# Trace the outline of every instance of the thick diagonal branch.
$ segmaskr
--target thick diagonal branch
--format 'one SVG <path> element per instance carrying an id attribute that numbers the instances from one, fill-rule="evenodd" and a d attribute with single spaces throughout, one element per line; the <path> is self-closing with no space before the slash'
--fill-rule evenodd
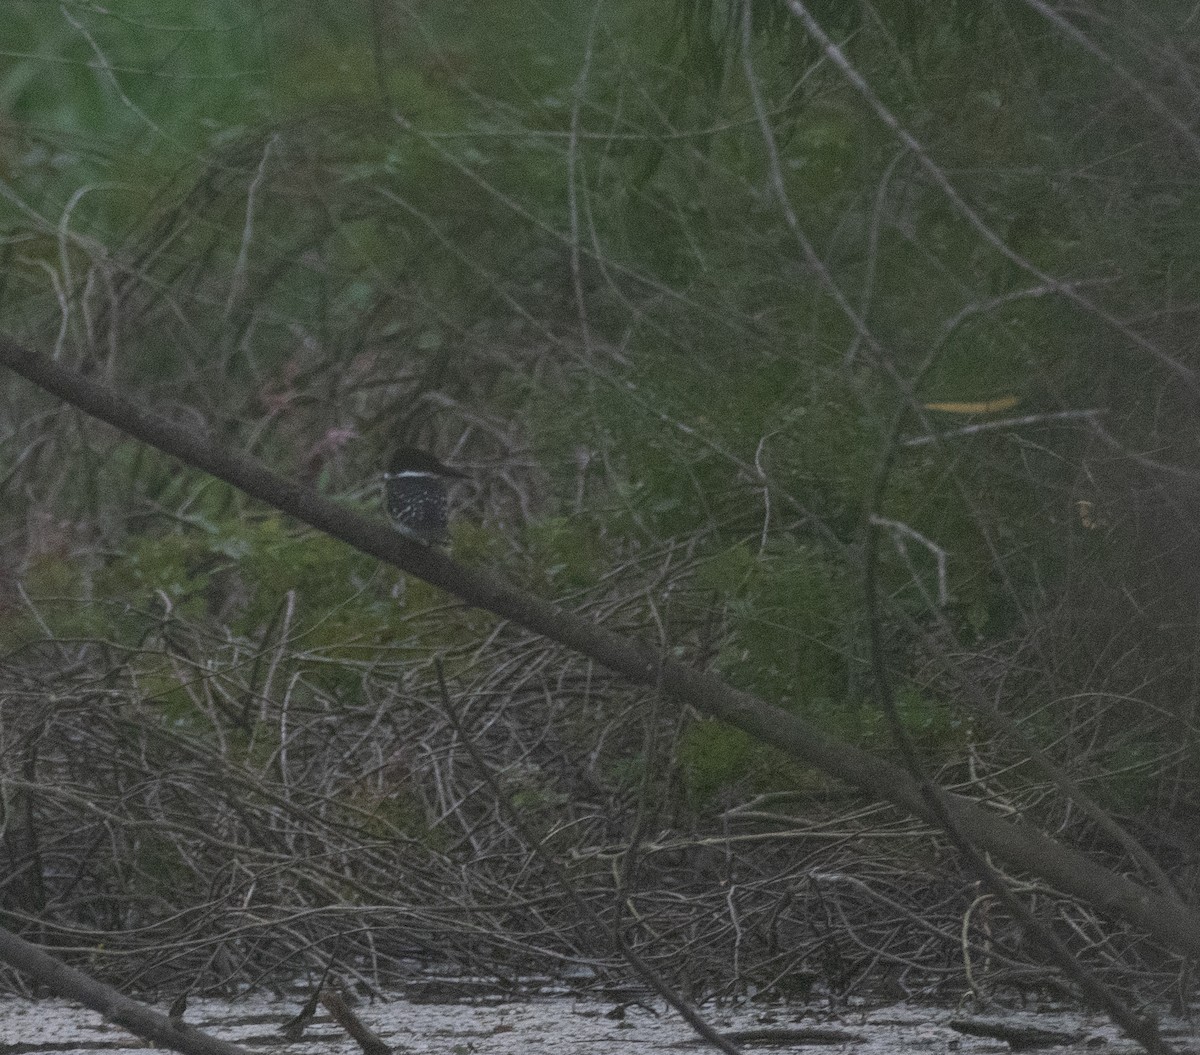
<path id="1" fill-rule="evenodd" d="M 249 1055 L 245 1048 L 210 1036 L 178 1020 L 168 1017 L 71 967 L 8 931 L 0 927 L 0 960 L 29 978 L 35 979 L 56 995 L 75 1001 L 100 1013 L 107 1020 L 156 1045 L 190 1055 Z"/>
<path id="2" fill-rule="evenodd" d="M 575 650 L 636 683 L 654 685 L 668 697 L 728 723 L 808 764 L 844 781 L 875 799 L 885 800 L 935 825 L 939 824 L 916 781 L 904 769 L 832 737 L 796 715 L 729 686 L 716 677 L 669 658 L 648 645 L 601 628 L 589 620 L 512 587 L 490 573 L 461 566 L 444 555 L 407 541 L 381 521 L 370 520 L 276 473 L 258 461 L 223 449 L 202 433 L 157 414 L 7 338 L 0 336 L 0 365 L 7 366 L 54 395 L 163 452 L 235 486 L 252 497 L 377 558 L 429 582 L 473 606 L 494 613 Z M 1008 821 L 962 797 L 942 792 L 943 803 L 961 835 L 1011 868 L 1024 871 L 1106 913 L 1122 917 L 1187 955 L 1200 955 L 1200 918 L 1173 898 L 1145 888 L 1102 867 L 1088 857 L 1019 822 Z"/>

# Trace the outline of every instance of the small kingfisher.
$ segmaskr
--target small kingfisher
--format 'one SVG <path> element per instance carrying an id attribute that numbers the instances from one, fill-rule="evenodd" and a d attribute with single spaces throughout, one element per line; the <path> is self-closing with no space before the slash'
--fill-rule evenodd
<path id="1" fill-rule="evenodd" d="M 448 482 L 457 479 L 465 479 L 466 475 L 443 464 L 431 454 L 417 448 L 403 447 L 392 454 L 384 474 L 384 505 L 394 527 L 404 535 L 426 546 L 448 544 Z"/>

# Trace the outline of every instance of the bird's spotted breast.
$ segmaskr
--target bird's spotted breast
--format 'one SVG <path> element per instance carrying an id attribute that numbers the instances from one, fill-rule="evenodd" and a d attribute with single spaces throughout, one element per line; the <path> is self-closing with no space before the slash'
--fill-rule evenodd
<path id="1" fill-rule="evenodd" d="M 444 482 L 438 477 L 426 474 L 388 474 L 385 486 L 385 499 L 387 511 L 397 529 L 424 542 L 441 542 L 446 539 L 448 526 L 447 507 L 447 492 Z"/>

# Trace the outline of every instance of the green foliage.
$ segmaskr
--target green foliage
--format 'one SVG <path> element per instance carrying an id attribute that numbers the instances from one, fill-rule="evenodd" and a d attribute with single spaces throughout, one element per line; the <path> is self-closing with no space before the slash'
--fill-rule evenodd
<path id="1" fill-rule="evenodd" d="M 98 567 L 53 556 L 40 557 L 27 572 L 25 584 L 38 613 L 17 609 L 0 620 L 0 638 L 11 648 L 45 636 L 45 630 L 62 639 L 102 635 L 120 645 L 138 647 L 150 633 L 168 632 L 172 619 L 223 626 L 226 633 L 255 642 L 277 623 L 280 607 L 291 594 L 295 602 L 289 634 L 311 661 L 302 663 L 306 676 L 329 688 L 355 688 L 359 675 L 338 666 L 338 657 L 359 660 L 393 644 L 407 642 L 411 632 L 399 630 L 401 617 L 441 606 L 445 595 L 418 581 L 408 583 L 401 602 L 394 595 L 395 575 L 381 572 L 374 560 L 319 533 L 297 534 L 276 516 L 209 522 L 196 513 L 189 528 L 168 533 L 131 535 L 125 548 Z M 421 647 L 432 649 L 475 639 L 487 623 L 487 617 L 466 615 L 445 638 L 430 637 Z M 172 677 L 161 682 L 148 678 L 144 686 L 177 718 L 191 707 Z M 96 598 L 96 603 L 84 603 L 85 592 Z"/>
<path id="2" fill-rule="evenodd" d="M 529 559 L 542 578 L 546 592 L 558 593 L 563 590 L 595 585 L 611 565 L 613 550 L 599 538 L 594 525 L 565 517 L 550 517 L 530 526 L 525 533 Z"/>
<path id="3" fill-rule="evenodd" d="M 679 751 L 679 758 L 690 799 L 697 805 L 707 804 L 722 789 L 735 785 L 749 774 L 756 763 L 771 754 L 742 731 L 713 720 L 699 720 L 690 727 Z"/>
<path id="4" fill-rule="evenodd" d="M 719 662 L 726 676 L 740 687 L 802 711 L 812 708 L 827 710 L 834 701 L 844 702 L 854 693 L 849 672 L 859 650 L 854 631 L 855 584 L 807 546 L 779 544 L 778 549 L 756 555 L 743 546 L 719 555 L 701 572 L 700 581 L 724 598 L 728 632 Z"/>
<path id="5" fill-rule="evenodd" d="M 808 545 L 794 545 L 759 554 L 744 546 L 730 549 L 706 563 L 697 580 L 723 600 L 727 634 L 716 664 L 730 683 L 783 706 L 840 737 L 887 753 L 891 748 L 891 733 L 870 696 L 864 626 L 859 615 L 858 584 Z M 693 801 L 706 802 L 721 788 L 747 782 L 757 791 L 788 790 L 810 782 L 801 769 L 776 752 L 762 747 L 746 735 L 719 722 L 701 721 L 688 728 L 680 752 Z M 953 757 L 961 746 L 959 724 L 945 706 L 908 684 L 899 691 L 898 708 L 906 731 L 934 757 Z"/>
<path id="6" fill-rule="evenodd" d="M 678 760 L 683 795 L 689 807 L 701 814 L 748 794 L 763 794 L 781 791 L 791 793 L 816 793 L 830 786 L 830 778 L 822 772 L 804 767 L 780 751 L 763 745 L 742 731 L 718 721 L 701 719 L 690 725 L 679 745 Z"/>
<path id="7" fill-rule="evenodd" d="M 1028 10 L 894 0 L 867 6 L 820 0 L 806 6 L 972 209 L 968 216 L 827 60 L 785 4 L 753 3 L 750 55 L 742 55 L 741 5 L 700 0 L 544 10 L 517 3 L 362 11 L 317 0 L 297 13 L 221 1 L 131 0 L 114 8 L 9 4 L 5 23 L 11 62 L 0 92 L 15 129 L 0 155 L 6 186 L 5 328 L 24 329 L 92 367 L 112 339 L 111 377 L 169 412 L 188 407 L 222 436 L 334 495 L 350 493 L 394 434 L 492 436 L 533 453 L 544 494 L 511 532 L 512 515 L 455 525 L 453 555 L 471 565 L 503 568 L 548 597 L 606 591 L 616 567 L 638 577 L 663 550 L 688 551 L 668 612 L 682 639 L 719 612 L 715 664 L 730 681 L 862 742 L 884 742 L 869 696 L 859 560 L 867 530 L 877 532 L 881 588 L 892 613 L 921 624 L 935 606 L 966 644 L 999 650 L 1032 630 L 1085 562 L 1099 579 L 1114 550 L 1081 533 L 1068 502 L 1093 479 L 1094 455 L 1076 433 L 1003 431 L 900 449 L 880 509 L 866 509 L 892 417 L 901 413 L 901 437 L 989 420 L 910 404 L 983 401 L 1013 396 L 1015 414 L 1098 406 L 1113 410 L 1139 450 L 1161 450 L 1163 433 L 1195 416 L 1189 400 L 1108 324 L 1063 296 L 1034 295 L 1040 269 L 1110 302 L 1112 317 L 1161 320 L 1191 301 L 1200 269 L 1198 193 L 1174 154 L 1105 68 Z M 475 640 L 492 624 L 472 613 L 417 640 L 396 617 L 432 611 L 446 599 L 325 538 L 250 511 L 237 491 L 83 426 L 9 489 L 15 522 L 39 496 L 101 546 L 42 548 L 19 571 L 34 605 L 0 610 L 0 640 L 10 649 L 43 637 L 104 637 L 134 647 L 178 617 L 258 645 L 290 596 L 303 676 L 334 692 L 357 692 L 349 660 L 407 650 L 418 656 Z M 697 802 L 730 785 L 780 786 L 802 776 L 724 727 L 696 724 L 681 754 Z M 904 720 L 935 752 L 958 735 L 941 702 L 905 682 Z M 167 716 L 182 721 L 192 703 L 165 669 L 147 681 Z M 335 456 L 313 457 L 323 435 L 352 425 L 360 438 Z M 902 682 L 923 658 L 891 624 Z M 1124 61 L 1155 84 L 1155 61 L 1137 53 Z M 871 511 L 908 530 L 866 527 Z M 946 605 L 939 596 L 938 555 L 946 557 Z M 1088 32 L 1120 34 L 1119 18 Z"/>
<path id="8" fill-rule="evenodd" d="M 84 638 L 108 633 L 109 625 L 105 614 L 88 603 L 89 579 L 86 566 L 82 561 L 54 554 L 43 554 L 34 558 L 26 569 L 24 588 L 33 605 L 11 606 L 0 613 L 0 647 L 7 651 L 17 650 L 34 641 L 42 640 L 49 636 L 68 639 Z"/>

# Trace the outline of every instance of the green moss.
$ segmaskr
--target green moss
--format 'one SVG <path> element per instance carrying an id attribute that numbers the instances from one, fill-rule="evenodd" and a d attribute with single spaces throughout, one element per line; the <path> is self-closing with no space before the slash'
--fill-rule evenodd
<path id="1" fill-rule="evenodd" d="M 548 589 L 557 590 L 594 585 L 611 566 L 612 552 L 599 537 L 594 526 L 586 522 L 563 517 L 553 517 L 530 525 L 525 532 L 530 562 L 538 569 Z"/>
<path id="2" fill-rule="evenodd" d="M 707 564 L 697 580 L 702 588 L 711 584 L 724 600 L 728 634 L 717 663 L 726 677 L 741 687 L 803 712 L 824 700 L 843 700 L 854 695 L 850 674 L 858 649 L 855 612 L 857 583 L 815 550 L 803 544 L 781 542 L 761 555 L 746 547 L 735 547 Z"/>
<path id="3" fill-rule="evenodd" d="M 740 730 L 715 720 L 701 720 L 690 725 L 680 743 L 678 757 L 682 789 L 687 803 L 695 810 L 708 810 L 725 791 L 736 796 L 782 790 L 795 791 L 824 786 L 826 778 L 779 751 L 764 745 Z"/>

